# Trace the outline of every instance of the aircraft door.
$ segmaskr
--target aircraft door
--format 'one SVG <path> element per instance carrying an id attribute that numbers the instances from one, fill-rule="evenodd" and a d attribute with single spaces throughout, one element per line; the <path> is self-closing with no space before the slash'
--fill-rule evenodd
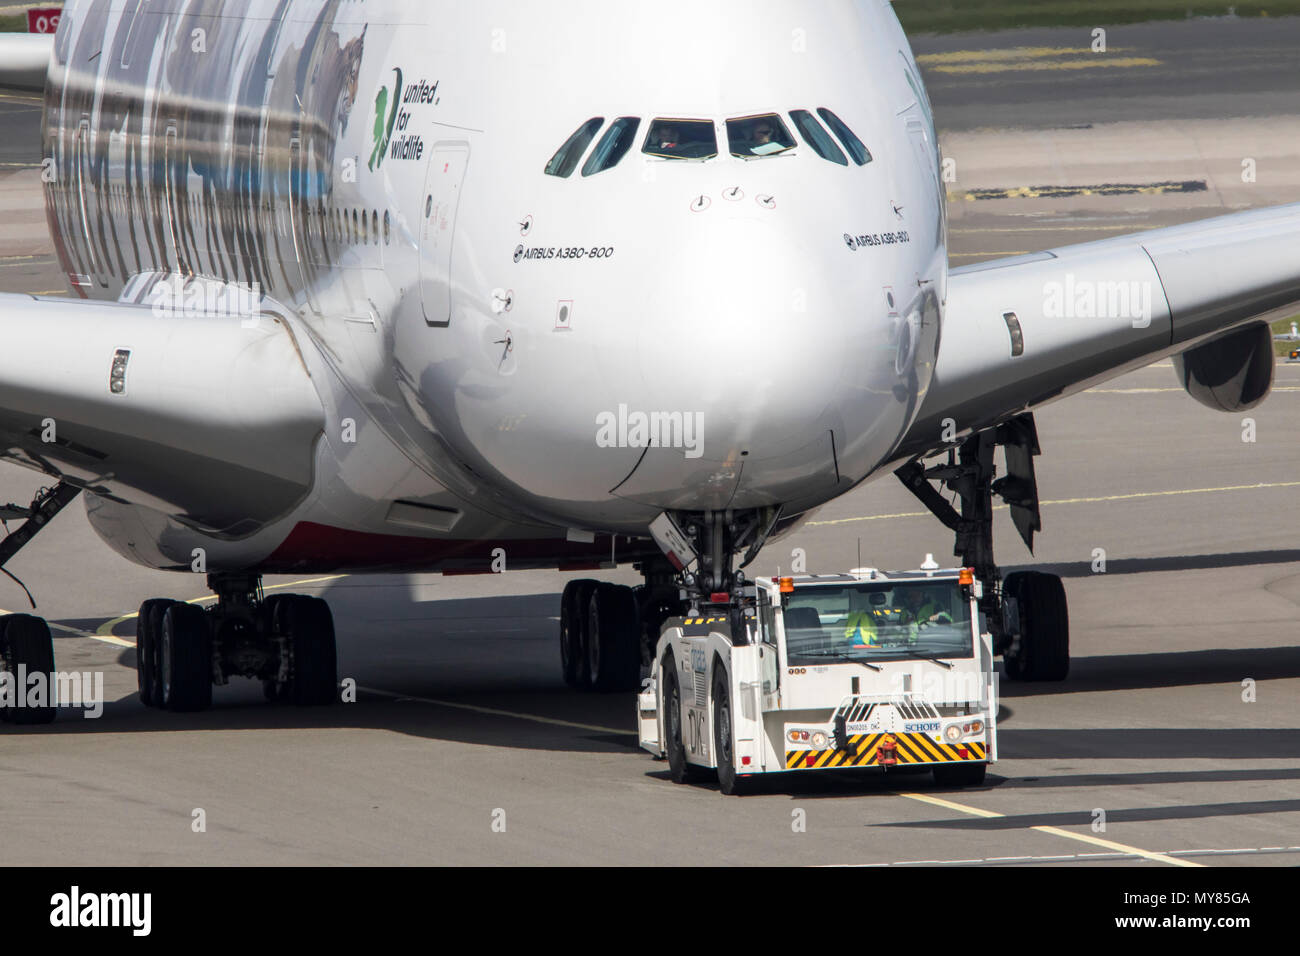
<path id="1" fill-rule="evenodd" d="M 452 256 L 456 219 L 470 151 L 469 143 L 462 141 L 444 141 L 433 144 L 427 173 L 421 230 L 421 283 L 423 308 L 426 322 L 431 327 L 447 327 L 451 321 Z"/>

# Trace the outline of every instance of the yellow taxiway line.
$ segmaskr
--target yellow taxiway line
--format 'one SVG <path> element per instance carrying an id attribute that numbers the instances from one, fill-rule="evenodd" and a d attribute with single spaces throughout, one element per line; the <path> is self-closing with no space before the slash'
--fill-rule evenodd
<path id="1" fill-rule="evenodd" d="M 1132 493 L 1117 495 L 1061 499 L 1040 501 L 1040 506 L 1102 503 L 1131 500 L 1201 494 L 1211 494 L 1292 488 L 1300 487 L 1300 481 L 1290 481 L 1201 488 Z M 908 512 L 807 522 L 809 526 L 829 526 L 860 522 L 931 516 L 929 512 Z M 994 510 L 1005 510 L 1008 506 L 999 504 Z"/>
<path id="2" fill-rule="evenodd" d="M 1035 831 L 1097 846 L 1113 851 L 1137 856 L 1156 862 L 1179 867 L 1201 867 L 1205 865 L 1189 860 L 1177 858 L 1087 834 L 1074 833 L 1057 827 L 1041 825 L 1028 828 Z M 925 794 L 910 792 L 895 792 L 899 796 L 973 816 L 989 819 L 1006 818 L 1005 814 L 989 811 Z"/>

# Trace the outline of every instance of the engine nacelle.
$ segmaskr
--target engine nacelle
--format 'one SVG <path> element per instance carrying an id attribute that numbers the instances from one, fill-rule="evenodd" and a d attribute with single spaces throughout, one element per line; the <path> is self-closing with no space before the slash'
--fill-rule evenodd
<path id="1" fill-rule="evenodd" d="M 1261 403 L 1271 392 L 1275 362 L 1271 329 L 1267 324 L 1257 323 L 1237 330 L 1173 357 L 1173 364 L 1180 383 L 1188 393 L 1202 405 L 1218 411 L 1237 412 L 1252 409 Z"/>

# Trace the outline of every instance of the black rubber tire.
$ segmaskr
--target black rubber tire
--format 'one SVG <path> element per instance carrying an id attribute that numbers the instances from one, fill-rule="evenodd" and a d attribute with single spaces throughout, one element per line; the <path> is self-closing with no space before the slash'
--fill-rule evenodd
<path id="1" fill-rule="evenodd" d="M 560 629 L 560 646 L 562 675 L 567 686 L 579 689 L 586 686 L 586 647 L 583 635 L 586 626 L 587 610 L 591 594 L 599 582 L 588 579 L 570 581 L 565 585 L 561 600 Z"/>
<path id="2" fill-rule="evenodd" d="M 136 659 L 138 687 L 141 702 L 148 707 L 161 707 L 160 654 L 159 646 L 162 614 L 174 602 L 168 599 L 148 599 L 141 604 L 136 620 Z"/>
<path id="3" fill-rule="evenodd" d="M 162 614 L 159 641 L 160 661 L 159 674 L 161 679 L 160 698 L 162 707 L 173 712 L 196 712 L 208 709 L 212 702 L 212 646 L 210 630 L 205 612 L 198 606 L 177 602 L 165 608 Z"/>
<path id="4" fill-rule="evenodd" d="M 725 673 L 721 665 L 715 663 L 715 671 L 712 686 L 712 715 L 714 756 L 717 767 L 717 775 L 721 792 L 726 795 L 742 795 L 746 792 L 748 780 L 739 776 L 736 771 L 733 738 L 732 710 Z"/>
<path id="5" fill-rule="evenodd" d="M 949 787 L 961 787 L 978 786 L 984 784 L 988 765 L 980 761 L 979 763 L 965 763 L 934 766 L 933 773 L 935 783 L 940 786 Z"/>
<path id="6" fill-rule="evenodd" d="M 663 713 L 664 743 L 670 778 L 676 784 L 685 784 L 697 778 L 697 767 L 688 763 L 682 735 L 681 702 L 674 656 L 670 653 L 665 655 L 661 668 L 661 682 L 662 691 L 660 705 Z"/>
<path id="7" fill-rule="evenodd" d="M 286 689 L 287 699 L 300 706 L 325 706 L 335 702 L 338 691 L 336 640 L 331 612 L 325 600 L 299 595 L 284 597 L 280 607 L 293 656 L 292 674 Z"/>
<path id="8" fill-rule="evenodd" d="M 599 691 L 625 691 L 638 689 L 640 674 L 640 644 L 639 619 L 635 596 L 631 588 L 600 582 L 590 598 L 586 630 L 588 675 L 592 689 Z"/>
<path id="9" fill-rule="evenodd" d="M 1007 576 L 1003 589 L 1004 596 L 1014 597 L 1018 600 L 1020 629 L 1019 654 L 1003 654 L 1004 672 L 1009 679 L 1028 682 L 1061 681 L 1069 675 L 1069 628 L 1068 607 L 1064 587 L 1059 577 L 1039 572 L 1018 572 Z"/>
<path id="10" fill-rule="evenodd" d="M 264 630 L 266 639 L 273 642 L 285 631 L 281 606 L 287 595 L 275 594 L 265 598 L 260 609 L 261 618 L 260 625 Z M 288 683 L 283 684 L 275 678 L 265 678 L 261 680 L 264 697 L 267 701 L 277 703 L 287 701 Z"/>
<path id="11" fill-rule="evenodd" d="M 5 720 L 18 725 L 50 724 L 57 717 L 57 707 L 51 704 L 55 692 L 54 677 L 55 666 L 52 638 L 48 625 L 43 619 L 26 614 L 12 614 L 0 618 L 0 643 L 4 648 L 6 657 L 13 667 L 13 691 L 23 699 L 29 688 L 19 681 L 18 667 L 25 665 L 25 675 L 43 673 L 48 683 L 46 689 L 50 706 L 33 707 L 25 705 L 25 698 L 22 706 L 0 708 Z"/>

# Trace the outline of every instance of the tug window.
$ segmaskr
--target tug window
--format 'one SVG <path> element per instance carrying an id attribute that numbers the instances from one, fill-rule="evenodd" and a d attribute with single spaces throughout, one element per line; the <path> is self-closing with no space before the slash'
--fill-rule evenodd
<path id="1" fill-rule="evenodd" d="M 820 108 L 817 112 L 841 141 L 856 164 L 860 166 L 866 165 L 872 161 L 872 157 L 868 149 L 839 117 L 827 108 Z"/>
<path id="2" fill-rule="evenodd" d="M 546 166 L 545 174 L 566 179 L 573 173 L 586 150 L 604 123 L 604 118 L 591 118 L 571 135 L 555 154 Z"/>
<path id="3" fill-rule="evenodd" d="M 667 160 L 702 160 L 715 158 L 718 152 L 716 132 L 713 121 L 661 118 L 652 122 L 642 149 L 644 154 Z"/>
<path id="4" fill-rule="evenodd" d="M 792 121 L 810 147 L 822 158 L 843 166 L 848 166 L 848 161 L 843 152 L 813 115 L 808 110 L 795 110 L 790 113 Z"/>
<path id="5" fill-rule="evenodd" d="M 775 155 L 796 147 L 796 143 L 777 114 L 764 114 L 727 120 L 727 129 L 731 155 L 748 160 Z"/>
<path id="6" fill-rule="evenodd" d="M 582 176 L 587 177 L 610 169 L 617 165 L 631 149 L 640 124 L 640 118 L 624 117 L 614 121 L 599 142 L 588 159 L 582 170 Z"/>

